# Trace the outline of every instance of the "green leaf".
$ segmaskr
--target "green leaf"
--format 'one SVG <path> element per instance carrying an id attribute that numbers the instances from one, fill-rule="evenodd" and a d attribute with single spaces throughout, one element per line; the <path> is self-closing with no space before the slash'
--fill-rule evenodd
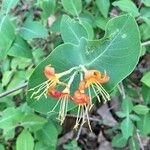
<path id="1" fill-rule="evenodd" d="M 61 15 L 57 17 L 55 21 L 50 28 L 50 31 L 55 32 L 60 32 L 60 27 L 62 16 L 63 15 Z"/>
<path id="2" fill-rule="evenodd" d="M 5 150 L 4 145 L 0 144 L 0 150 Z"/>
<path id="3" fill-rule="evenodd" d="M 8 55 L 17 57 L 32 58 L 33 57 L 32 54 L 30 45 L 23 39 L 18 35 L 16 38 L 16 39 L 13 44 L 11 48 L 9 49 L 8 54 Z"/>
<path id="4" fill-rule="evenodd" d="M 138 8 L 136 6 L 131 0 L 118 0 L 120 1 L 116 1 L 112 3 L 113 6 L 117 6 L 118 7 L 123 11 L 127 12 L 131 14 L 135 17 L 139 16 Z"/>
<path id="5" fill-rule="evenodd" d="M 92 27 L 95 27 L 95 21 L 96 21 L 94 16 L 88 11 L 84 10 L 82 14 L 81 12 L 79 19 L 80 18 L 81 21 L 85 21 L 89 23 Z"/>
<path id="6" fill-rule="evenodd" d="M 121 118 L 122 118 L 126 117 L 126 113 L 121 111 L 117 111 L 119 112 L 116 112 L 116 115 Z"/>
<path id="7" fill-rule="evenodd" d="M 63 146 L 64 150 L 80 150 L 82 149 L 78 146 L 77 141 L 73 140 L 69 143 L 68 144 L 64 144 Z"/>
<path id="8" fill-rule="evenodd" d="M 83 37 L 88 38 L 88 36 L 85 28 L 80 24 L 69 17 L 64 15 L 62 18 L 60 28 L 61 35 L 63 39 L 64 42 L 67 42 L 75 44 L 79 44 L 81 38 Z"/>
<path id="9" fill-rule="evenodd" d="M 63 44 L 57 47 L 42 63 L 38 65 L 33 73 L 30 78 L 28 88 L 30 89 L 38 85 L 46 80 L 46 79 L 43 73 L 44 67 L 50 63 L 55 68 L 57 73 L 62 72 L 71 68 L 75 66 L 84 65 L 89 69 L 97 69 L 103 72 L 105 69 L 110 77 L 110 81 L 105 85 L 106 90 L 111 90 L 122 80 L 131 73 L 136 65 L 139 58 L 140 52 L 140 41 L 138 28 L 133 17 L 124 15 L 124 16 L 117 17 L 109 21 L 106 27 L 106 31 L 105 35 L 101 40 L 89 41 L 84 38 L 80 39 L 80 44 L 76 45 L 68 43 Z M 49 96 L 47 99 L 43 96 L 37 101 L 33 98 L 31 98 L 32 91 L 27 92 L 27 100 L 29 105 L 37 111 L 42 113 L 46 113 L 52 110 L 57 101 Z M 79 80 L 78 75 L 73 83 L 71 94 L 77 88 Z M 69 109 L 74 108 L 73 102 L 69 102 Z M 63 82 L 68 76 L 62 80 Z M 66 26 L 67 30 L 69 28 Z"/>
<path id="10" fill-rule="evenodd" d="M 96 0 L 96 4 L 99 10 L 104 17 L 107 18 L 109 10 L 110 5 L 110 1 L 108 0 Z"/>
<path id="11" fill-rule="evenodd" d="M 96 23 L 97 27 L 98 27 L 103 30 L 105 30 L 107 22 L 108 22 L 108 19 L 106 19 L 102 17 L 100 17 L 100 16 L 96 18 Z"/>
<path id="12" fill-rule="evenodd" d="M 134 127 L 132 120 L 128 117 L 122 121 L 121 124 L 121 130 L 124 138 L 127 139 L 131 136 L 133 135 L 133 131 Z"/>
<path id="13" fill-rule="evenodd" d="M 35 150 L 56 150 L 56 148 L 54 147 L 48 146 L 43 143 L 40 141 L 36 143 L 35 146 Z"/>
<path id="14" fill-rule="evenodd" d="M 133 108 L 133 104 L 131 99 L 128 97 L 127 97 L 124 99 L 123 100 L 121 107 L 122 109 L 126 114 L 127 115 L 131 112 Z"/>
<path id="15" fill-rule="evenodd" d="M 133 137 L 132 136 L 129 140 L 129 149 L 132 150 L 140 150 L 139 143 L 140 142 L 136 141 L 138 140 Z"/>
<path id="16" fill-rule="evenodd" d="M 16 109 L 12 107 L 13 108 L 10 107 L 6 109 L 3 111 L 1 118 L 0 116 L 0 127 L 1 129 L 10 128 L 17 124 L 18 120 L 20 120 L 22 116 L 22 112 L 21 114 L 20 110 Z"/>
<path id="17" fill-rule="evenodd" d="M 78 16 L 82 10 L 82 1 L 80 0 L 62 0 L 62 2 L 64 9 L 74 16 Z"/>
<path id="18" fill-rule="evenodd" d="M 24 129 L 18 137 L 16 143 L 16 150 L 33 150 L 34 146 L 34 140 L 30 132 Z"/>
<path id="19" fill-rule="evenodd" d="M 25 68 L 32 64 L 32 60 L 27 58 L 20 57 L 17 57 L 13 58 L 11 62 L 11 66 L 12 70 L 16 70 L 17 68 L 23 70 L 25 70 Z"/>
<path id="20" fill-rule="evenodd" d="M 144 75 L 141 80 L 141 82 L 143 82 L 146 86 L 150 87 L 150 71 L 145 74 Z"/>
<path id="21" fill-rule="evenodd" d="M 143 23 L 143 24 L 139 26 L 140 31 L 142 40 L 149 40 L 150 36 L 150 25 L 149 25 L 145 23 Z"/>
<path id="22" fill-rule="evenodd" d="M 46 145 L 54 146 L 55 147 L 57 143 L 58 131 L 57 129 L 52 122 L 49 122 L 43 126 L 43 128 L 37 131 L 36 134 L 37 139 Z"/>
<path id="23" fill-rule="evenodd" d="M 138 114 L 144 115 L 148 113 L 149 112 L 149 108 L 147 106 L 143 105 L 139 105 L 141 104 L 137 105 L 133 107 L 133 111 Z"/>
<path id="24" fill-rule="evenodd" d="M 42 9 L 42 14 L 43 18 L 47 18 L 53 14 L 55 10 L 56 6 L 56 0 L 41 0 L 43 1 L 39 0 L 40 5 Z"/>
<path id="25" fill-rule="evenodd" d="M 24 82 L 26 78 L 25 76 L 25 72 L 23 71 L 19 71 L 15 72 L 13 77 L 7 88 L 8 89 L 14 88 L 16 86 Z M 13 92 L 13 94 L 14 94 L 14 93 Z"/>
<path id="26" fill-rule="evenodd" d="M 137 122 L 138 127 L 142 135 L 146 136 L 146 135 L 150 133 L 150 126 L 149 128 L 150 122 L 150 113 L 145 114 L 147 115 L 142 115 L 141 118 L 141 120 Z"/>
<path id="27" fill-rule="evenodd" d="M 13 72 L 14 71 L 7 71 L 5 72 L 4 72 L 2 80 L 2 86 L 6 86 L 9 82 L 12 76 Z"/>
<path id="28" fill-rule="evenodd" d="M 139 19 L 145 20 L 143 21 L 146 22 L 149 26 L 150 24 L 150 8 L 144 7 L 142 7 L 140 11 L 140 15 Z"/>
<path id="29" fill-rule="evenodd" d="M 81 22 L 83 23 L 81 23 L 86 30 L 86 31 L 88 35 L 88 39 L 91 40 L 94 38 L 94 32 L 92 27 L 88 22 L 84 21 Z"/>
<path id="30" fill-rule="evenodd" d="M 150 7 L 150 1 L 148 0 L 142 0 L 142 2 L 143 2 L 145 6 Z"/>
<path id="31" fill-rule="evenodd" d="M 36 131 L 43 127 L 44 123 L 45 125 L 47 121 L 46 119 L 35 114 L 30 113 L 28 114 L 24 114 L 24 115 L 21 120 L 20 123 L 20 125 L 26 128 L 28 128 L 32 131 Z"/>
<path id="32" fill-rule="evenodd" d="M 143 85 L 142 88 L 142 94 L 144 101 L 146 105 L 150 103 L 150 88 L 145 85 Z"/>
<path id="33" fill-rule="evenodd" d="M 18 0 L 3 0 L 2 3 L 2 11 L 7 14 L 10 10 L 12 8 L 16 6 L 16 4 L 20 1 Z"/>
<path id="34" fill-rule="evenodd" d="M 114 137 L 113 138 L 112 143 L 112 147 L 121 148 L 125 147 L 127 143 L 127 141 L 123 136 L 122 134 L 118 134 Z"/>
<path id="35" fill-rule="evenodd" d="M 8 107 L 10 108 L 5 109 L 2 114 L 0 118 L 0 129 L 3 129 L 3 136 L 4 136 L 6 140 L 10 138 L 13 138 L 14 137 L 15 129 L 19 121 L 20 119 L 21 121 L 22 116 L 22 112 L 19 110 L 12 107 Z"/>
<path id="36" fill-rule="evenodd" d="M 34 22 L 30 21 L 29 21 L 25 22 L 25 23 L 20 29 L 20 33 L 19 31 L 20 36 L 21 36 L 26 40 L 30 40 L 34 38 L 46 38 L 48 36 L 48 32 L 46 28 L 39 22 L 35 21 Z"/>
<path id="37" fill-rule="evenodd" d="M 132 121 L 140 121 L 140 117 L 134 114 L 130 114 L 129 117 Z"/>
<path id="38" fill-rule="evenodd" d="M 0 16 L 0 38 L 1 36 L 0 41 L 0 59 L 4 59 L 7 54 L 8 49 L 9 49 L 12 43 L 15 38 L 15 32 L 14 27 L 8 16 Z"/>

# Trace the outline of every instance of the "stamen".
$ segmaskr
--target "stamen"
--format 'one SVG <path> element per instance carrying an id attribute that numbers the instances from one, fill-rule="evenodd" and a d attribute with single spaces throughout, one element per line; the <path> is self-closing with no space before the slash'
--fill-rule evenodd
<path id="1" fill-rule="evenodd" d="M 39 100 L 42 95 L 44 95 L 44 97 L 47 93 L 48 88 L 53 84 L 53 81 L 47 80 L 49 81 L 46 81 L 35 87 L 31 89 L 28 90 L 30 91 L 34 90 L 33 91 L 37 89 L 38 87 L 38 90 L 32 93 L 31 97 L 29 98 L 33 98 L 33 96 L 35 99 Z M 34 96 L 41 92 L 44 88 L 45 90 L 38 96 L 34 97 Z"/>
<path id="2" fill-rule="evenodd" d="M 100 98 L 93 85 L 91 85 L 94 92 L 99 102 L 101 102 Z"/>
<path id="3" fill-rule="evenodd" d="M 98 91 L 101 95 L 103 98 L 105 102 L 109 100 L 110 100 L 110 96 L 109 95 L 103 87 L 99 84 L 95 83 L 96 88 L 97 86 Z"/>
<path id="4" fill-rule="evenodd" d="M 48 80 L 44 82 L 42 82 L 42 83 L 38 85 L 33 88 L 32 88 L 27 91 L 32 91 L 42 85 L 44 85 L 48 82 L 52 80 Z"/>
<path id="5" fill-rule="evenodd" d="M 110 100 L 110 96 L 100 83 L 98 83 L 98 84 L 102 90 L 102 91 L 106 96 L 108 100 Z"/>
<path id="6" fill-rule="evenodd" d="M 48 114 L 54 112 L 56 111 L 54 111 L 60 102 L 61 99 L 58 99 L 58 101 L 55 105 L 52 110 L 47 113 Z"/>
<path id="7" fill-rule="evenodd" d="M 85 105 L 86 111 L 85 109 L 86 113 L 87 118 L 86 116 L 88 124 L 88 125 L 91 132 L 92 132 L 92 129 L 90 123 L 88 112 L 89 108 L 88 110 L 89 106 L 88 104 L 87 107 Z"/>

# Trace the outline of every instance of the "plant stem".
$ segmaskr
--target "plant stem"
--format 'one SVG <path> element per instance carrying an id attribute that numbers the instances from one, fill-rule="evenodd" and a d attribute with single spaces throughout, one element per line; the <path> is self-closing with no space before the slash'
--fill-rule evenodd
<path id="1" fill-rule="evenodd" d="M 140 145 L 141 150 L 144 150 L 144 146 L 143 145 L 140 137 L 139 132 L 140 131 L 136 130 L 137 137 Z"/>
<path id="2" fill-rule="evenodd" d="M 147 41 L 140 44 L 143 46 L 145 46 L 150 45 L 150 41 Z"/>
<path id="3" fill-rule="evenodd" d="M 10 94 L 24 88 L 27 86 L 27 82 L 26 82 L 22 84 L 21 84 L 18 86 L 11 89 L 0 94 L 0 98 L 1 98 Z"/>

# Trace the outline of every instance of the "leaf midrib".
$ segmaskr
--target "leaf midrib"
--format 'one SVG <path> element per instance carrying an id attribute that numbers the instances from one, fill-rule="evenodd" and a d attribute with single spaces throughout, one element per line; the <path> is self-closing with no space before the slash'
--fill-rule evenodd
<path id="1" fill-rule="evenodd" d="M 88 66 L 90 65 L 96 61 L 98 60 L 96 59 L 98 59 L 104 55 L 107 50 L 108 50 L 110 46 L 112 46 L 113 43 L 120 34 L 128 22 L 129 18 L 129 16 L 126 21 L 119 32 L 116 34 L 116 38 L 115 36 L 114 38 L 109 44 L 105 50 L 101 53 L 100 53 L 98 57 L 94 58 L 92 61 L 85 65 Z"/>

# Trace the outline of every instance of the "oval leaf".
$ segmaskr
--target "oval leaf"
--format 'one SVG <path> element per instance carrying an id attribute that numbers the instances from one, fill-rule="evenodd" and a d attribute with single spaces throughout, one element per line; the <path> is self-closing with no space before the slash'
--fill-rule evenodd
<path id="1" fill-rule="evenodd" d="M 33 150 L 34 146 L 34 140 L 32 136 L 31 137 L 31 133 L 24 129 L 18 137 L 17 139 L 16 146 L 16 150 Z"/>
<path id="2" fill-rule="evenodd" d="M 80 24 L 69 17 L 65 15 L 62 18 L 60 28 L 61 35 L 63 39 L 64 42 L 67 42 L 75 44 L 79 44 L 81 38 L 83 37 L 88 38 L 88 36 L 85 28 Z"/>
<path id="3" fill-rule="evenodd" d="M 137 113 L 138 114 L 142 114 L 143 115 L 148 113 L 149 112 L 149 108 L 147 106 L 143 105 L 139 105 L 141 104 L 137 105 L 133 107 L 133 111 Z"/>
<path id="4" fill-rule="evenodd" d="M 34 38 L 44 38 L 48 36 L 48 32 L 45 27 L 41 24 L 39 23 L 41 22 L 33 21 L 27 21 L 20 29 L 20 33 L 19 33 L 24 39 L 29 40 L 33 39 Z"/>
<path id="5" fill-rule="evenodd" d="M 82 9 L 82 4 L 81 0 L 62 0 L 62 2 L 64 9 L 70 13 L 71 14 L 75 16 L 78 16 L 79 12 L 80 13 Z"/>

